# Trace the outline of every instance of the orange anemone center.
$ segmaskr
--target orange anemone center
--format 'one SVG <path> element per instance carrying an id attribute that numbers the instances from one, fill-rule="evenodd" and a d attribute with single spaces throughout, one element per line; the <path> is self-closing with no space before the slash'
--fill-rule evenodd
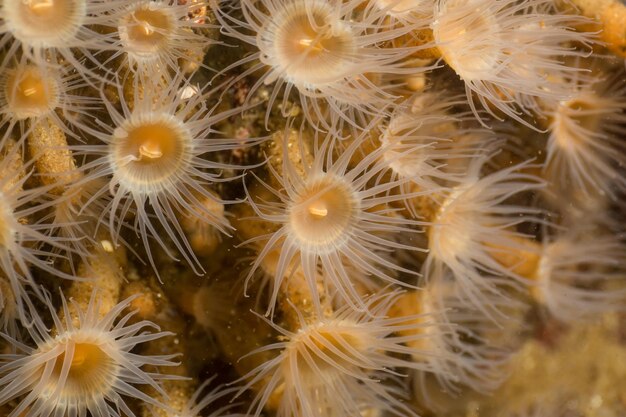
<path id="1" fill-rule="evenodd" d="M 41 116 L 49 112 L 57 105 L 58 99 L 58 88 L 54 78 L 43 73 L 35 67 L 28 66 L 26 68 L 15 71 L 8 77 L 5 94 L 7 99 L 8 106 L 13 112 L 16 118 L 22 119 Z"/>
<path id="2" fill-rule="evenodd" d="M 121 31 L 123 40 L 131 53 L 148 54 L 162 49 L 167 42 L 169 34 L 173 31 L 174 25 L 172 18 L 163 9 L 153 9 L 144 5 L 142 8 L 135 10 L 123 21 Z"/>

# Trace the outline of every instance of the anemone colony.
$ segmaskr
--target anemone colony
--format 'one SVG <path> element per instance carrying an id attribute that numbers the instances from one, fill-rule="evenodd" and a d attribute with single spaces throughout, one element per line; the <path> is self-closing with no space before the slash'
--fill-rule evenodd
<path id="1" fill-rule="evenodd" d="M 626 186 L 626 102 L 625 39 L 612 35 L 617 15 L 626 21 L 626 7 L 613 0 L 600 0 L 596 13 L 586 0 L 0 0 L 0 415 L 12 417 L 261 416 L 293 417 L 418 416 L 625 416 L 626 348 L 618 326 L 626 311 L 626 249 L 624 221 Z M 516 382 L 531 369 L 549 364 L 521 361 L 536 344 L 558 351 L 571 352 L 572 336 L 602 328 L 613 357 L 580 358 L 600 370 L 600 361 L 614 361 L 615 381 L 579 394 L 580 381 L 567 381 L 569 388 L 547 385 L 541 394 L 526 395 L 539 380 Z"/>

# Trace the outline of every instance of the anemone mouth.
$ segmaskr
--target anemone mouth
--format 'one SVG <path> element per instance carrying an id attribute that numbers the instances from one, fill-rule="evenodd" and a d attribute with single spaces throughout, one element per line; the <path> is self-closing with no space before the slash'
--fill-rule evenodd
<path id="1" fill-rule="evenodd" d="M 590 136 L 585 132 L 597 132 L 602 131 L 602 108 L 598 105 L 596 96 L 590 95 L 582 95 L 566 101 L 560 102 L 556 111 L 554 133 L 555 142 L 562 150 L 573 150 L 582 145 L 583 137 Z"/>
<path id="2" fill-rule="evenodd" d="M 319 377 L 320 373 L 327 376 L 342 374 L 342 369 L 353 369 L 358 356 L 364 354 L 368 347 L 368 342 L 371 342 L 365 333 L 361 331 L 351 323 L 333 322 L 329 323 L 321 323 L 310 328 L 302 330 L 294 337 L 289 345 L 290 354 L 296 356 L 297 371 L 301 374 L 302 380 L 324 383 Z M 288 362 L 288 366 L 293 365 Z"/>
<path id="3" fill-rule="evenodd" d="M 3 92 L 6 102 L 8 108 L 16 119 L 23 120 L 28 118 L 44 116 L 54 110 L 59 105 L 60 95 L 60 90 L 59 81 L 52 72 L 46 72 L 41 69 L 34 66 L 25 66 L 10 72 L 7 76 L 4 87 L 5 91 Z"/>
<path id="4" fill-rule="evenodd" d="M 154 2 L 145 2 L 129 9 L 119 23 L 118 29 L 122 43 L 127 52 L 138 57 L 147 58 L 153 56 L 166 49 L 174 31 L 176 26 L 175 18 L 167 9 Z"/>
<path id="5" fill-rule="evenodd" d="M 358 200 L 352 187 L 340 178 L 327 175 L 312 181 L 301 190 L 288 209 L 289 215 L 289 224 L 294 236 L 299 242 L 301 247 L 318 251 L 333 250 L 347 241 L 350 237 L 352 228 L 357 220 L 359 207 Z"/>
<path id="6" fill-rule="evenodd" d="M 282 14 L 271 19 L 270 23 L 263 27 L 258 33 L 259 45 L 263 54 L 262 58 L 267 64 L 272 66 L 286 78 L 293 83 L 300 85 L 315 85 L 331 83 L 342 79 L 354 64 L 357 49 L 354 35 L 350 29 L 345 23 L 333 21 L 334 17 L 330 6 L 321 2 L 317 2 L 310 5 L 306 2 L 295 2 L 293 6 L 286 9 Z"/>
<path id="7" fill-rule="evenodd" d="M 446 2 L 445 8 L 441 10 L 433 24 L 433 35 L 439 49 L 445 61 L 463 80 L 470 81 L 484 80 L 490 78 L 499 65 L 501 54 L 505 52 L 500 50 L 497 19 L 488 9 L 482 8 L 476 9 L 476 0 L 451 0 Z"/>
<path id="8" fill-rule="evenodd" d="M 121 126 L 115 129 L 111 141 L 112 152 L 111 156 L 114 173 L 124 185 L 133 190 L 159 189 L 166 185 L 175 185 L 180 172 L 187 172 L 190 164 L 193 137 L 183 122 L 168 114 L 152 114 L 147 117 L 132 117 L 124 122 Z"/>
<path id="9" fill-rule="evenodd" d="M 60 395 L 67 400 L 76 399 L 83 401 L 89 398 L 105 395 L 113 390 L 114 383 L 119 377 L 119 366 L 107 351 L 110 347 L 108 340 L 102 340 L 98 335 L 86 335 L 77 333 L 58 337 L 39 351 L 43 354 L 56 349 L 60 350 L 59 354 L 53 358 L 54 364 L 46 385 L 42 392 L 42 396 L 51 396 L 62 387 Z M 45 372 L 42 367 L 42 377 Z"/>
<path id="10" fill-rule="evenodd" d="M 48 47 L 66 47 L 69 40 L 73 39 L 83 24 L 86 13 L 86 2 L 82 0 L 6 0 L 4 5 L 5 19 L 10 31 L 15 37 L 26 45 Z"/>

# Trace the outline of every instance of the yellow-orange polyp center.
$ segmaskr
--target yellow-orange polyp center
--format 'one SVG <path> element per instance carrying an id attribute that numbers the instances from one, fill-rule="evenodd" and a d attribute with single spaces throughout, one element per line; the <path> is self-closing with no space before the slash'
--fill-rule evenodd
<path id="1" fill-rule="evenodd" d="M 175 26 L 175 22 L 173 18 L 165 9 L 157 8 L 155 3 L 149 3 L 129 13 L 126 17 L 122 19 L 119 30 L 121 38 L 128 52 L 132 54 L 149 55 L 163 49 L 167 44 Z"/>
<path id="2" fill-rule="evenodd" d="M 168 116 L 163 116 L 155 120 L 147 121 L 135 121 L 131 120 L 114 132 L 112 143 L 113 149 L 113 162 L 117 169 L 120 180 L 131 186 L 152 186 L 159 187 L 162 182 L 170 179 L 178 171 L 185 171 L 188 161 L 191 138 L 185 126 L 175 118 Z"/>
<path id="3" fill-rule="evenodd" d="M 70 362 L 68 380 L 76 383 L 85 382 L 97 376 L 102 373 L 102 369 L 110 360 L 106 354 L 102 351 L 100 347 L 92 343 L 75 343 L 73 356 L 68 359 Z M 53 373 L 58 376 L 61 372 L 63 364 L 66 359 L 66 353 L 62 353 L 58 358 Z"/>
<path id="4" fill-rule="evenodd" d="M 290 227 L 302 246 L 314 247 L 319 250 L 326 248 L 331 249 L 349 237 L 350 228 L 356 220 L 358 207 L 358 202 L 354 196 L 354 191 L 339 178 L 328 177 L 313 182 L 302 190 L 298 198 L 294 201 L 289 210 L 290 214 Z"/>
<path id="5" fill-rule="evenodd" d="M 16 119 L 23 119 L 42 116 L 50 112 L 58 105 L 59 97 L 59 88 L 58 83 L 52 73 L 46 74 L 39 69 L 33 66 L 28 66 L 14 71 L 10 73 L 6 81 L 4 94 L 7 102 L 8 108 Z"/>
<path id="6" fill-rule="evenodd" d="M 60 395 L 69 400 L 73 398 L 82 400 L 90 398 L 95 394 L 100 395 L 109 391 L 118 376 L 119 366 L 106 352 L 106 347 L 96 340 L 92 340 L 88 337 L 84 339 L 82 337 L 70 336 L 68 340 L 57 339 L 39 353 L 46 354 L 48 350 L 63 348 L 62 352 L 57 356 L 53 358 L 54 366 L 47 380 L 43 381 L 45 385 L 42 392 L 42 396 L 47 396 L 60 388 Z M 43 378 L 45 366 L 41 365 L 41 372 Z M 67 370 L 66 377 L 64 373 L 65 366 Z"/>
<path id="7" fill-rule="evenodd" d="M 275 52 L 269 55 L 275 56 L 278 62 L 267 62 L 271 65 L 277 65 L 283 69 L 286 75 L 292 82 L 305 85 L 323 84 L 336 81 L 343 78 L 355 59 L 356 46 L 353 34 L 348 27 L 340 22 L 331 23 L 331 14 L 327 7 L 314 3 L 308 13 L 305 7 L 293 9 L 276 18 L 276 22 L 270 24 L 275 33 L 271 34 L 261 31 L 258 36 L 270 43 Z"/>
<path id="8" fill-rule="evenodd" d="M 50 47 L 61 47 L 68 46 L 65 42 L 73 38 L 82 25 L 86 12 L 86 6 L 84 0 L 21 0 L 19 1 L 7 1 L 3 9 L 8 27 L 15 37 L 26 44 Z"/>

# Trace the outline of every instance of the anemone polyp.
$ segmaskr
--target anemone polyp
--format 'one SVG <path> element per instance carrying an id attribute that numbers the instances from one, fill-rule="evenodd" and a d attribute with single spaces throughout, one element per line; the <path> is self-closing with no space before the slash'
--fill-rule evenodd
<path id="1" fill-rule="evenodd" d="M 496 261 L 499 256 L 515 256 L 527 249 L 519 240 L 526 236 L 515 229 L 521 224 L 540 223 L 540 210 L 514 203 L 510 198 L 518 194 L 542 189 L 545 184 L 541 179 L 523 171 L 529 164 L 524 162 L 481 177 L 481 169 L 488 160 L 486 155 L 472 160 L 467 174 L 462 183 L 445 192 L 437 212 L 433 217 L 429 232 L 429 254 L 422 268 L 424 276 L 430 280 L 441 280 L 450 272 L 468 303 L 494 318 L 498 315 L 497 306 L 490 302 L 488 295 L 496 293 L 506 298 L 506 291 L 524 280 L 511 268 Z"/>
<path id="2" fill-rule="evenodd" d="M 190 2 L 186 4 L 173 4 L 168 1 L 137 0 L 128 3 L 124 3 L 111 11 L 108 25 L 116 27 L 119 39 L 114 46 L 117 50 L 113 57 L 123 53 L 131 69 L 140 72 L 142 76 L 146 76 L 155 69 L 171 69 L 178 72 L 178 59 L 194 60 L 197 65 L 203 65 L 196 57 L 203 54 L 197 52 L 210 45 L 212 41 L 194 30 L 211 28 L 211 25 L 191 17 L 202 8 L 207 6 L 204 2 Z"/>
<path id="3" fill-rule="evenodd" d="M 78 95 L 77 91 L 83 88 L 87 85 L 75 71 L 73 67 L 58 62 L 51 57 L 49 66 L 33 65 L 23 57 L 18 60 L 11 60 L 0 65 L 0 123 L 7 126 L 7 134 L 11 134 L 14 126 L 19 124 L 24 134 L 24 122 L 28 120 L 35 123 L 49 117 L 65 134 L 76 137 L 76 133 L 69 127 L 78 118 L 85 115 L 96 107 L 95 99 Z"/>
<path id="4" fill-rule="evenodd" d="M 605 233 L 591 237 L 588 233 L 592 225 L 576 225 L 564 234 L 545 238 L 537 267 L 533 275 L 530 290 L 536 301 L 547 309 L 552 316 L 564 322 L 572 322 L 588 320 L 598 320 L 602 314 L 608 312 L 623 311 L 626 305 L 626 294 L 624 262 L 626 247 L 619 237 Z"/>
<path id="5" fill-rule="evenodd" d="M 148 55 L 163 48 L 175 25 L 173 17 L 169 15 L 167 9 L 153 7 L 156 3 L 151 2 L 144 4 L 140 4 L 133 10 L 129 12 L 120 23 L 120 38 L 130 54 L 144 55 Z"/>
<path id="6" fill-rule="evenodd" d="M 174 257 L 163 237 L 170 238 L 176 248 L 200 275 L 202 270 L 176 214 L 196 217 L 225 233 L 229 226 L 224 216 L 211 210 L 203 199 L 224 203 L 208 186 L 214 183 L 229 180 L 222 177 L 221 171 L 242 169 L 246 167 L 215 161 L 218 153 L 249 146 L 261 140 L 254 138 L 240 140 L 216 137 L 213 125 L 241 111 L 239 109 L 217 114 L 207 109 L 204 101 L 209 98 L 211 92 L 201 92 L 190 97 L 182 96 L 179 91 L 191 85 L 180 76 L 166 83 L 135 84 L 134 102 L 124 103 L 121 114 L 111 103 L 105 102 L 114 126 L 100 124 L 97 129 L 83 123 L 80 127 L 102 142 L 94 145 L 75 146 L 76 153 L 96 158 L 80 167 L 85 177 L 80 181 L 87 182 L 101 178 L 105 185 L 93 195 L 92 201 L 108 192 L 112 195 L 99 219 L 107 218 L 114 245 L 119 241 L 119 232 L 130 212 L 135 212 L 134 227 L 142 239 L 150 262 L 155 266 L 148 238 L 153 236 L 169 255 Z M 158 233 L 155 222 L 159 224 L 166 233 Z"/>
<path id="7" fill-rule="evenodd" d="M 76 68 L 78 74 L 88 80 L 96 74 L 85 65 L 85 60 L 97 62 L 91 50 L 108 50 L 111 43 L 110 36 L 99 33 L 89 28 L 106 23 L 106 13 L 102 1 L 68 0 L 7 0 L 0 3 L 0 45 L 12 44 L 4 57 L 4 62 L 22 56 L 42 67 L 51 68 L 56 66 L 49 61 L 57 53 L 62 56 L 64 61 Z M 80 53 L 81 58 L 77 58 L 76 51 Z"/>
<path id="8" fill-rule="evenodd" d="M 355 36 L 348 25 L 342 22 L 335 23 L 331 21 L 333 9 L 329 3 L 315 2 L 310 9 L 294 7 L 290 10 L 285 10 L 283 16 L 277 17 L 282 21 L 281 25 L 276 27 L 274 33 L 269 33 L 269 26 L 265 32 L 259 32 L 258 37 L 261 42 L 266 42 L 267 55 L 276 58 L 275 65 L 283 69 L 287 78 L 296 85 L 311 85 L 328 83 L 342 77 L 353 64 L 353 57 L 356 52 L 356 43 Z"/>
<path id="9" fill-rule="evenodd" d="M 532 115 L 537 109 L 536 99 L 547 97 L 566 99 L 571 92 L 556 81 L 561 75 L 577 73 L 577 69 L 566 64 L 562 59 L 569 56 L 585 56 L 596 35 L 592 33 L 575 31 L 570 27 L 587 22 L 583 17 L 549 13 L 553 2 L 546 0 L 531 0 L 520 3 L 516 0 L 493 1 L 489 0 L 438 0 L 435 5 L 435 18 L 431 25 L 436 44 L 446 62 L 464 82 L 468 100 L 477 118 L 482 120 L 477 110 L 478 104 L 497 119 L 503 114 L 532 128 L 538 128 L 522 118 L 523 114 Z M 587 48 L 570 47 L 574 42 Z"/>
<path id="10" fill-rule="evenodd" d="M 355 138 L 338 157 L 333 156 L 341 146 L 336 144 L 336 139 L 332 134 L 324 138 L 311 163 L 301 167 L 302 172 L 287 158 L 283 159 L 282 175 L 275 171 L 276 180 L 282 186 L 278 191 L 266 185 L 272 194 L 279 197 L 281 201 L 272 201 L 266 204 L 258 202 L 250 195 L 251 205 L 260 218 L 277 226 L 276 232 L 261 237 L 267 240 L 254 262 L 247 278 L 249 281 L 268 255 L 279 252 L 268 313 L 273 311 L 282 283 L 300 267 L 315 306 L 321 311 L 317 280 L 321 274 L 325 288 L 357 309 L 363 307 L 361 296 L 356 289 L 356 281 L 368 288 L 376 288 L 374 277 L 390 282 L 406 285 L 393 276 L 392 271 L 416 274 L 392 263 L 385 256 L 385 252 L 400 249 L 414 251 L 420 248 L 398 242 L 397 234 L 403 232 L 411 234 L 419 231 L 413 227 L 423 223 L 399 217 L 387 204 L 423 193 L 395 195 L 390 192 L 411 179 L 382 179 L 387 167 L 381 161 L 381 149 L 364 156 L 354 167 L 350 167 L 350 159 L 358 156 L 366 136 Z M 285 135 L 283 146 L 288 148 L 288 139 Z"/>
<path id="11" fill-rule="evenodd" d="M 159 329 L 153 322 L 143 321 L 128 325 L 128 321 L 135 313 L 129 312 L 115 324 L 116 320 L 129 305 L 133 297 L 121 302 L 100 318 L 98 298 L 94 292 L 85 310 L 74 304 L 72 308 L 79 312 L 74 322 L 71 318 L 71 310 L 62 297 L 64 321 L 57 314 L 49 299 L 45 299 L 55 324 L 54 336 L 31 305 L 33 325 L 27 328 L 37 347 L 31 347 L 5 336 L 17 350 L 16 354 L 6 355 L 0 368 L 0 405 L 21 396 L 10 417 L 19 416 L 27 410 L 28 415 L 34 417 L 54 415 L 83 416 L 88 413 L 103 417 L 115 417 L 121 414 L 136 417 L 121 395 L 135 398 L 157 407 L 165 408 L 161 403 L 138 389 L 135 385 L 149 385 L 166 397 L 157 381 L 166 376 L 142 370 L 143 366 L 175 366 L 168 356 L 146 356 L 129 352 L 136 346 L 172 334 L 167 332 L 152 332 L 148 329 Z"/>
<path id="12" fill-rule="evenodd" d="M 109 162 L 124 187 L 146 193 L 158 193 L 171 185 L 169 181 L 178 172 L 188 172 L 191 166 L 193 139 L 191 133 L 182 121 L 167 113 L 149 113 L 148 118 L 143 115 L 132 116 L 114 130 L 110 145 L 111 151 Z"/>
<path id="13" fill-rule="evenodd" d="M 3 2 L 4 24 L 17 40 L 27 45 L 45 48 L 64 47 L 68 42 L 72 42 L 84 22 L 87 11 L 87 3 L 83 0 L 8 0 Z"/>
<path id="14" fill-rule="evenodd" d="M 257 47 L 259 52 L 234 65 L 244 64 L 258 58 L 262 61 L 245 72 L 265 71 L 258 81 L 250 90 L 251 95 L 263 84 L 276 83 L 270 96 L 269 111 L 284 87 L 284 101 L 294 86 L 299 92 L 301 104 L 309 120 L 316 123 L 328 124 L 323 115 L 354 125 L 362 124 L 358 117 L 377 115 L 398 97 L 372 81 L 382 74 L 408 74 L 416 71 L 405 66 L 404 61 L 416 48 L 397 48 L 380 46 L 416 28 L 410 25 L 398 27 L 385 23 L 386 12 L 376 7 L 362 7 L 362 1 L 335 3 L 318 0 L 287 0 L 278 2 L 270 1 L 241 1 L 241 7 L 245 18 L 244 22 L 234 19 L 223 11 L 217 15 L 227 33 Z"/>
<path id="15" fill-rule="evenodd" d="M 592 82 L 578 77 L 562 81 L 572 88 L 573 94 L 569 99 L 557 101 L 548 101 L 544 104 L 546 117 L 550 120 L 546 159 L 544 171 L 555 187 L 564 190 L 577 190 L 588 196 L 598 192 L 615 198 L 617 191 L 626 189 L 626 178 L 622 167 L 626 164 L 625 147 L 622 138 L 625 132 L 626 114 L 626 85 L 622 77 L 623 73 L 619 75 L 603 79 L 602 75 Z"/>
<path id="16" fill-rule="evenodd" d="M 473 158 L 481 154 L 482 150 L 490 147 L 494 140 L 492 133 L 486 129 L 472 127 L 473 116 L 470 112 L 459 111 L 452 115 L 452 107 L 464 104 L 462 97 L 442 97 L 430 90 L 411 97 L 406 104 L 394 112 L 382 130 L 380 137 L 381 146 L 384 150 L 383 158 L 395 175 L 404 178 L 409 178 L 423 189 L 434 189 L 458 183 L 464 175 L 467 163 Z M 472 140 L 467 139 L 471 136 Z"/>
<path id="17" fill-rule="evenodd" d="M 358 217 L 360 203 L 356 192 L 349 183 L 340 177 L 330 176 L 323 176 L 310 182 L 291 203 L 288 209 L 290 233 L 298 240 L 300 247 L 322 253 L 332 252 L 345 244 Z"/>
<path id="18" fill-rule="evenodd" d="M 495 69 L 498 64 L 499 55 L 501 51 L 496 48 L 490 48 L 488 43 L 479 44 L 479 40 L 494 42 L 502 41 L 502 35 L 499 31 L 499 23 L 496 18 L 485 5 L 480 5 L 478 1 L 466 0 L 448 0 L 443 3 L 440 12 L 440 20 L 434 23 L 435 33 L 439 48 L 445 60 L 463 79 L 468 81 L 481 80 L 487 72 Z M 463 6 L 468 7 L 472 6 L 477 8 L 472 13 L 476 15 L 467 18 L 467 26 L 453 19 L 458 19 L 462 17 L 454 14 L 455 9 Z M 476 48 L 470 53 L 462 48 L 468 46 L 473 38 L 477 43 Z M 486 12 L 480 15 L 479 11 Z"/>
<path id="19" fill-rule="evenodd" d="M 6 77 L 6 80 L 1 84 L 4 89 L 2 93 L 3 98 L 15 119 L 19 120 L 46 115 L 58 106 L 60 99 L 60 81 L 54 76 L 55 72 L 44 71 L 40 68 L 32 65 L 29 65 L 10 72 Z"/>
<path id="20" fill-rule="evenodd" d="M 358 312 L 346 305 L 325 318 L 314 318 L 307 322 L 300 313 L 300 328 L 295 331 L 290 331 L 269 322 L 281 335 L 281 341 L 259 350 L 271 349 L 279 352 L 276 357 L 258 367 L 241 379 L 249 381 L 241 392 L 263 381 L 268 382 L 254 398 L 249 413 L 259 417 L 270 395 L 278 395 L 280 400 L 275 414 L 280 417 L 298 416 L 307 417 L 340 416 L 359 416 L 366 409 L 373 408 L 392 416 L 417 416 L 416 412 L 403 401 L 406 396 L 401 382 L 392 368 L 421 369 L 428 372 L 440 372 L 425 364 L 403 359 L 394 355 L 418 354 L 419 349 L 410 348 L 402 344 L 426 336 L 394 336 L 396 332 L 408 328 L 428 327 L 433 324 L 426 316 L 418 315 L 392 319 L 384 318 L 391 305 L 397 301 L 398 292 L 372 296 L 364 300 L 367 311 Z M 420 351 L 424 355 L 436 355 L 440 352 Z"/>
<path id="21" fill-rule="evenodd" d="M 497 388 L 506 377 L 506 365 L 513 352 L 505 343 L 485 342 L 485 335 L 499 330 L 499 326 L 491 321 L 480 311 L 472 306 L 468 306 L 462 299 L 464 295 L 456 290 L 457 284 L 447 275 L 444 280 L 430 283 L 420 290 L 402 294 L 391 309 L 391 317 L 413 316 L 419 318 L 412 329 L 409 325 L 401 330 L 400 334 L 415 337 L 406 344 L 415 350 L 412 360 L 429 364 L 429 368 L 436 372 L 415 371 L 413 384 L 419 400 L 434 410 L 439 410 L 440 405 L 433 394 L 433 389 L 442 389 L 451 394 L 457 394 L 462 391 L 462 387 L 469 387 L 478 392 L 490 392 Z M 522 304 L 511 304 L 506 300 L 487 294 L 491 301 L 509 310 Z M 509 325 L 513 328 L 520 325 L 511 314 Z M 437 352 L 432 355 L 423 355 L 424 352 Z M 430 378 L 438 382 L 434 385 Z M 418 325 L 425 323 L 430 324 L 426 326 Z M 424 336 L 418 339 L 417 335 Z"/>

